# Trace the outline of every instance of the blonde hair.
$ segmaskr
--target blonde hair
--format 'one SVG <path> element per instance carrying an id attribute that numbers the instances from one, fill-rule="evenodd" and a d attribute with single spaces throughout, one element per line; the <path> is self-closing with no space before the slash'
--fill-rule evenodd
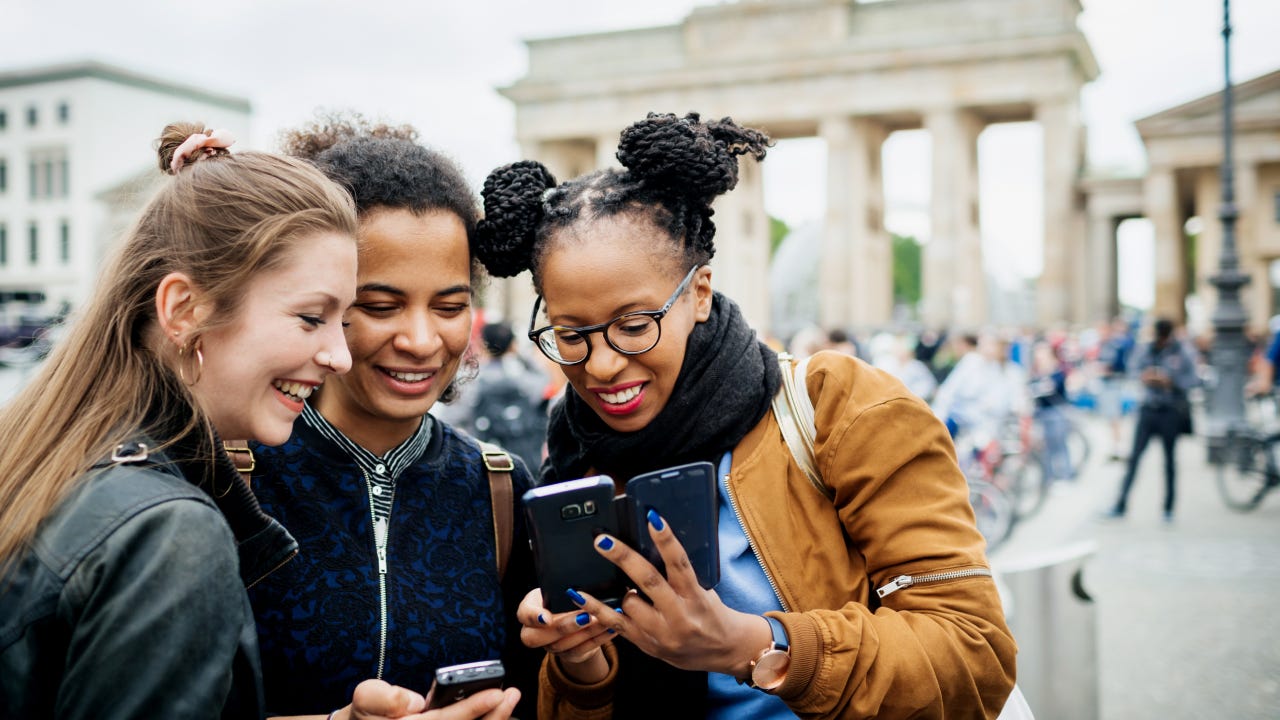
<path id="1" fill-rule="evenodd" d="M 169 170 L 174 150 L 191 134 L 208 131 L 200 124 L 175 124 L 165 127 L 157 147 L 160 170 L 175 176 L 151 198 L 108 262 L 92 296 L 39 371 L 0 413 L 0 571 L 6 570 L 32 539 L 39 524 L 79 483 L 92 466 L 135 433 L 147 432 L 148 412 L 158 402 L 177 403 L 191 420 L 177 437 L 201 428 L 211 436 L 212 428 L 178 375 L 175 345 L 160 339 L 155 307 L 156 292 L 162 278 L 175 271 L 187 274 L 216 311 L 187 340 L 190 347 L 210 328 L 233 321 L 247 285 L 257 274 L 280 265 L 298 240 L 327 230 L 355 238 L 357 218 L 349 195 L 304 161 L 262 153 L 197 152 L 175 173 Z"/>

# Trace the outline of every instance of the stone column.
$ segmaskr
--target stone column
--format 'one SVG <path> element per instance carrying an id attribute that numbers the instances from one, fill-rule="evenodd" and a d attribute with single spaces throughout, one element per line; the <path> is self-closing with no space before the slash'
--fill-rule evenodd
<path id="1" fill-rule="evenodd" d="M 824 119 L 819 129 L 828 149 L 827 200 L 819 275 L 821 324 L 825 328 L 871 328 L 888 324 L 892 319 L 892 280 L 893 262 L 890 238 L 884 227 L 884 206 L 881 152 L 888 132 L 883 125 L 869 118 L 841 118 Z"/>
<path id="2" fill-rule="evenodd" d="M 1168 317 L 1178 322 L 1185 321 L 1185 295 L 1183 247 L 1183 220 L 1178 201 L 1177 182 L 1173 169 L 1166 167 L 1154 167 L 1149 170 L 1143 186 L 1145 214 L 1153 225 L 1155 253 L 1154 263 L 1155 293 L 1153 311 L 1154 315 Z"/>
<path id="3" fill-rule="evenodd" d="M 1083 239 L 1083 220 L 1076 183 L 1083 163 L 1082 125 L 1077 99 L 1073 97 L 1035 107 L 1035 118 L 1043 129 L 1043 156 L 1044 208 L 1043 269 L 1037 285 L 1037 312 L 1039 324 L 1045 327 L 1062 322 L 1083 322 L 1087 300 L 1084 296 L 1086 289 L 1079 248 Z"/>
<path id="4" fill-rule="evenodd" d="M 938 327 L 959 325 L 972 328 L 987 321 L 986 276 L 983 268 L 978 215 L 977 138 L 982 128 L 981 122 L 970 113 L 954 108 L 929 113 L 925 118 L 925 127 L 932 137 L 931 241 L 923 248 L 923 319 L 927 325 Z"/>
<path id="5" fill-rule="evenodd" d="M 1090 216 L 1086 261 L 1089 272 L 1084 274 L 1087 282 L 1085 297 L 1088 304 L 1083 322 L 1094 323 L 1108 320 L 1118 314 L 1119 310 L 1116 240 L 1119 221 L 1108 213 L 1095 213 Z"/>
<path id="6" fill-rule="evenodd" d="M 769 240 L 769 221 L 764 206 L 764 192 L 761 168 L 753 158 L 740 158 L 739 180 L 735 189 L 717 198 L 713 204 L 716 233 L 715 240 L 716 254 L 712 262 L 714 287 L 733 299 L 740 307 L 747 321 L 763 337 L 768 334 L 770 327 L 770 301 L 768 289 Z"/>

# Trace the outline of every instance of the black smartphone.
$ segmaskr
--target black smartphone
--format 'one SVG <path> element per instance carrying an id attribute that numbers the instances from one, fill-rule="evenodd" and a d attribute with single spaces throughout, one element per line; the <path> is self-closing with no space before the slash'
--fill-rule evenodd
<path id="1" fill-rule="evenodd" d="M 702 461 L 642 474 L 627 481 L 625 497 L 617 498 L 622 506 L 624 537 L 629 537 L 631 544 L 665 575 L 665 567 L 657 548 L 649 535 L 647 514 L 650 509 L 655 510 L 670 527 L 685 550 L 701 586 L 706 589 L 714 588 L 719 582 L 718 524 L 718 501 L 715 466 L 711 463 Z"/>
<path id="2" fill-rule="evenodd" d="M 565 593 L 569 588 L 588 593 L 605 603 L 616 606 L 625 592 L 625 577 L 619 568 L 597 553 L 594 547 L 594 538 L 603 532 L 621 538 L 614 502 L 615 486 L 611 477 L 601 475 L 529 489 L 522 497 L 537 574 L 545 607 L 552 612 L 560 613 L 578 609 Z"/>
<path id="3" fill-rule="evenodd" d="M 486 689 L 502 687 L 505 673 L 504 666 L 500 660 L 487 660 L 437 668 L 429 696 L 430 700 L 426 710 L 438 709 L 455 703 Z"/>

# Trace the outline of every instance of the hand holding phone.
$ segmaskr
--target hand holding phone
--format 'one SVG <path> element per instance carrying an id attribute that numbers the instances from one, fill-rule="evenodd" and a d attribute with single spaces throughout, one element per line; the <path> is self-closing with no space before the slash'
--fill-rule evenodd
<path id="1" fill-rule="evenodd" d="M 653 509 L 668 523 L 686 552 L 700 584 L 705 589 L 715 588 L 719 579 L 718 530 L 718 511 L 715 469 L 712 463 L 703 461 L 687 464 L 636 476 L 627 482 L 625 495 L 618 498 L 625 516 L 623 540 L 633 547 L 666 576 L 665 565 L 648 531 L 647 513 Z"/>
<path id="2" fill-rule="evenodd" d="M 428 699 L 426 710 L 438 709 L 460 701 L 484 690 L 494 688 L 501 688 L 505 674 L 504 667 L 500 660 L 487 660 L 437 668 Z"/>

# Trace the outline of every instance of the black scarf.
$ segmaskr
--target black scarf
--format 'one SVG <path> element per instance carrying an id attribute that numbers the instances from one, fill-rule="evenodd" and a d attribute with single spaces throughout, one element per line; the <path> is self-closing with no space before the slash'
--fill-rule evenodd
<path id="1" fill-rule="evenodd" d="M 690 334 L 683 364 L 671 398 L 657 417 L 645 428 L 628 434 L 614 431 L 571 389 L 552 410 L 548 432 L 549 457 L 542 467 L 542 485 L 581 477 L 589 471 L 606 472 L 620 482 L 645 472 L 700 460 L 716 463 L 724 452 L 732 449 L 764 416 L 782 381 L 775 353 L 757 339 L 734 301 L 715 292 L 709 319 L 696 325 Z M 622 638 L 616 643 L 625 671 L 620 672 L 615 690 L 614 720 L 660 717 L 705 717 L 707 709 L 707 673 L 682 671 L 647 655 Z"/>
<path id="2" fill-rule="evenodd" d="M 619 483 L 644 472 L 702 460 L 716 463 L 720 455 L 734 447 L 764 416 L 782 381 L 775 353 L 757 339 L 734 302 L 718 292 L 714 294 L 710 316 L 705 322 L 698 323 L 690 334 L 682 367 L 669 401 L 656 418 L 641 430 L 624 434 L 613 430 L 570 388 L 551 411 L 547 439 L 549 456 L 541 470 L 541 485 L 578 478 L 590 471 L 609 473 Z"/>

